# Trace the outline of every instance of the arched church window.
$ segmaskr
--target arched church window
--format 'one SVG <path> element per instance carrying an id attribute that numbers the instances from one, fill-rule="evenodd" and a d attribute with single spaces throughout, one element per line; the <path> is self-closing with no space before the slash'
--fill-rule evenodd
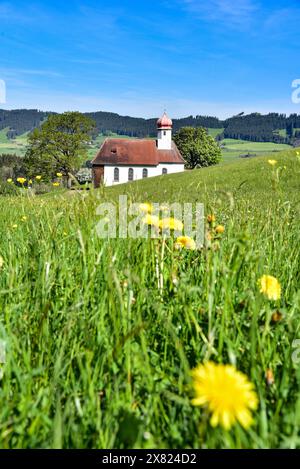
<path id="1" fill-rule="evenodd" d="M 114 181 L 117 182 L 119 181 L 119 168 L 114 168 Z"/>
<path id="2" fill-rule="evenodd" d="M 143 178 L 147 178 L 148 176 L 148 169 L 144 168 L 143 171 L 142 176 Z"/>
<path id="3" fill-rule="evenodd" d="M 129 168 L 128 173 L 128 181 L 133 181 L 134 173 L 134 172 L 133 168 Z"/>
<path id="4" fill-rule="evenodd" d="M 162 174 L 164 175 L 168 173 L 168 172 L 167 168 L 163 168 L 162 170 Z"/>

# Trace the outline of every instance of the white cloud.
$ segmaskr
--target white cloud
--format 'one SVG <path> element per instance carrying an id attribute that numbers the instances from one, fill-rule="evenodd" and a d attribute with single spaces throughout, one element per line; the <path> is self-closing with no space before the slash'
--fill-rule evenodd
<path id="1" fill-rule="evenodd" d="M 231 27 L 243 27 L 249 25 L 254 17 L 254 13 L 258 10 L 258 5 L 252 0 L 239 0 L 235 2 L 231 0 L 182 0 L 182 5 L 189 11 L 200 18 L 204 20 L 225 24 Z"/>
<path id="2" fill-rule="evenodd" d="M 273 31 L 286 32 L 285 29 L 289 32 L 294 33 L 294 26 L 298 29 L 299 25 L 300 15 L 300 8 L 286 7 L 288 8 L 279 9 L 272 11 L 270 15 L 266 19 L 264 24 L 267 29 L 272 32 Z"/>
<path id="3" fill-rule="evenodd" d="M 25 8 L 23 9 L 14 5 L 10 2 L 0 2 L 0 20 L 6 20 L 10 23 L 18 23 L 22 24 L 33 23 L 37 23 L 45 20 L 45 17 L 37 7 L 27 3 Z"/>
<path id="4" fill-rule="evenodd" d="M 0 72 L 2 76 L 9 77 L 14 77 L 18 76 L 19 77 L 22 75 L 41 76 L 49 78 L 61 78 L 63 75 L 60 73 L 55 71 L 42 69 L 30 69 L 10 68 L 0 68 Z"/>

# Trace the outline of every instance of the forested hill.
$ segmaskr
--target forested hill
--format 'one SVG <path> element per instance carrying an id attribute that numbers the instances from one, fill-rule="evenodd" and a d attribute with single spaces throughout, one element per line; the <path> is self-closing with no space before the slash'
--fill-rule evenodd
<path id="1" fill-rule="evenodd" d="M 0 109 L 0 131 L 4 129 L 9 129 L 7 134 L 8 138 L 12 138 L 32 130 L 40 125 L 47 117 L 50 113 L 43 112 L 35 110 L 13 110 L 9 111 Z"/>
<path id="2" fill-rule="evenodd" d="M 156 136 L 156 124 L 157 118 L 150 119 L 136 118 L 125 116 L 121 116 L 117 114 L 104 112 L 97 112 L 93 113 L 87 113 L 88 116 L 95 120 L 97 126 L 97 130 L 104 133 L 107 131 L 111 131 L 119 134 L 130 135 L 128 136 L 139 137 Z M 210 128 L 218 128 L 222 127 L 219 119 L 215 117 L 201 116 L 195 116 L 197 117 L 190 116 L 190 117 L 179 119 L 173 119 L 173 127 L 175 131 L 184 126 L 198 126 Z"/>
<path id="3" fill-rule="evenodd" d="M 180 128 L 184 126 L 204 127 L 209 128 L 220 129 L 219 139 L 224 138 L 234 138 L 262 142 L 271 141 L 279 143 L 292 143 L 294 138 L 300 138 L 300 115 L 294 114 L 287 116 L 283 114 L 271 113 L 267 115 L 263 115 L 256 113 L 246 115 L 242 114 L 225 120 L 220 120 L 216 117 L 202 116 L 190 116 L 180 119 L 173 119 L 175 133 Z M 122 135 L 126 135 L 140 138 L 150 136 L 156 136 L 156 118 L 150 119 L 136 118 L 128 116 L 121 116 L 115 113 L 104 112 L 85 113 L 96 121 L 97 133 L 107 133 L 112 132 Z M 43 112 L 36 110 L 0 110 L 0 131 L 4 129 L 8 129 L 8 137 L 11 138 L 31 130 L 38 126 L 46 119 L 50 112 Z"/>
<path id="4" fill-rule="evenodd" d="M 241 115 L 235 116 L 223 122 L 224 129 L 224 137 L 227 138 L 242 139 L 260 142 L 272 141 L 278 143 L 292 143 L 293 139 L 300 137 L 300 115 L 294 114 L 287 116 L 284 114 L 271 113 L 266 115 L 262 115 L 257 113 L 246 115 Z"/>

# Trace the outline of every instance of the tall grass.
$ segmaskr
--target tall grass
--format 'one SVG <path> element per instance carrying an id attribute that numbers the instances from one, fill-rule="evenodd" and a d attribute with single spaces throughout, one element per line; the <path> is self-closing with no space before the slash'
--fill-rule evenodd
<path id="1" fill-rule="evenodd" d="M 6 363 L 2 365 L 3 377 L 0 383 L 0 447 L 5 448 L 122 448 L 126 447 L 229 448 L 300 447 L 300 366 L 292 361 L 293 341 L 299 337 L 300 291 L 299 179 L 300 165 L 292 152 L 278 156 L 278 165 L 287 166 L 277 181 L 265 158 L 218 168 L 197 171 L 85 194 L 58 193 L 53 196 L 1 197 L 0 252 L 4 262 L 0 272 L 0 337 L 6 344 Z M 175 251 L 172 240 L 167 241 L 162 260 L 162 289 L 157 274 L 157 260 L 162 254 L 163 241 L 145 240 L 100 240 L 96 234 L 96 208 L 101 201 L 116 199 L 125 190 L 131 200 L 160 202 L 181 200 L 205 202 L 207 213 L 214 213 L 227 230 L 217 241 L 199 251 Z M 194 366 L 208 359 L 221 363 L 233 363 L 251 379 L 259 397 L 259 408 L 255 414 L 255 424 L 248 432 L 237 426 L 229 432 L 210 426 L 208 412 L 191 405 L 192 392 L 190 371 Z M 282 286 L 282 299 L 271 303 L 260 294 L 257 281 L 265 272 L 277 276 Z M 272 370 L 275 382 L 269 386 L 264 375 L 268 369 Z M 272 314 L 279 310 L 283 318 L 277 322 L 272 321 Z"/>

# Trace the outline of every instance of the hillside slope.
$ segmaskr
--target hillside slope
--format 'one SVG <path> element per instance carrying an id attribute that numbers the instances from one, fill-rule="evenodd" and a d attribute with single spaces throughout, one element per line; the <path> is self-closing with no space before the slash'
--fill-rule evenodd
<path id="1" fill-rule="evenodd" d="M 300 230 L 300 162 L 293 151 L 276 155 L 277 165 L 272 167 L 265 157 L 174 175 L 159 177 L 115 187 L 86 191 L 54 191 L 44 196 L 33 196 L 26 190 L 18 197 L 0 197 L 0 309 L 2 313 L 0 338 L 7 346 L 6 361 L 1 365 L 0 448 L 175 448 L 300 448 L 300 393 L 299 340 L 300 294 Z M 166 239 L 100 238 L 96 230 L 101 202 L 117 202 L 119 194 L 127 194 L 131 200 L 156 202 L 165 201 L 205 202 L 205 214 L 214 214 L 216 221 L 205 223 L 205 245 L 199 250 L 176 249 L 173 237 Z M 257 396 L 257 407 L 252 405 L 253 425 L 246 429 L 236 422 L 231 430 L 211 426 L 211 410 L 193 405 L 194 389 L 190 371 L 209 360 L 222 368 L 229 363 L 248 377 Z M 274 275 L 282 288 L 273 299 L 261 293 L 263 275 Z M 219 403 L 225 402 L 223 381 L 213 387 Z M 246 387 L 234 389 L 237 400 Z M 245 395 L 242 410 L 248 410 L 249 400 Z M 226 399 L 236 408 L 228 390 Z M 221 223 L 224 230 L 216 230 Z"/>
<path id="2" fill-rule="evenodd" d="M 146 179 L 105 189 L 105 195 L 114 197 L 120 194 L 127 194 L 134 200 L 144 200 L 160 202 L 174 201 L 191 202 L 213 198 L 222 197 L 229 198 L 233 196 L 238 199 L 243 199 L 259 204 L 275 198 L 281 193 L 294 198 L 300 197 L 300 163 L 296 156 L 296 152 L 293 150 L 276 154 L 271 156 L 258 157 L 201 169 L 189 171 L 182 173 Z M 270 158 L 276 158 L 277 164 L 273 169 L 268 162 Z M 279 183 L 274 182 L 278 170 Z"/>

